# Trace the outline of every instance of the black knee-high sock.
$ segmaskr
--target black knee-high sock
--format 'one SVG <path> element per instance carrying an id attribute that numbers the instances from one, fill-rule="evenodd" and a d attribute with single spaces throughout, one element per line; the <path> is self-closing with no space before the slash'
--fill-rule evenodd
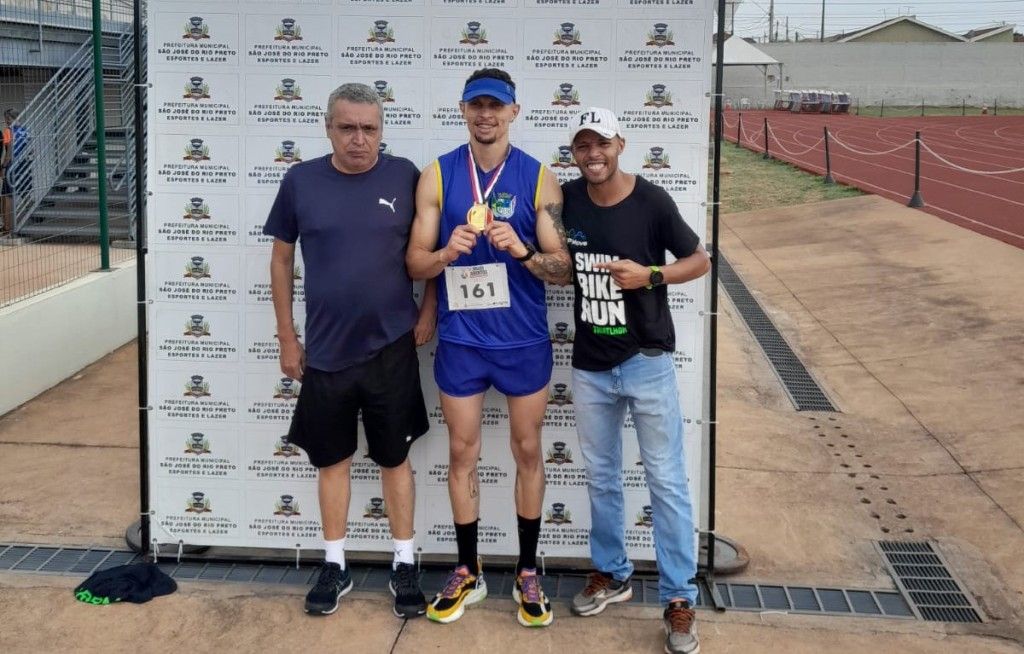
<path id="1" fill-rule="evenodd" d="M 530 519 L 517 515 L 519 546 L 520 554 L 516 569 L 517 576 L 524 569 L 536 569 L 537 565 L 536 560 L 536 555 L 541 521 L 540 517 Z"/>
<path id="2" fill-rule="evenodd" d="M 478 519 L 471 522 L 464 524 L 455 523 L 455 527 L 458 555 L 458 565 L 465 565 L 473 575 L 478 574 L 478 557 L 477 553 L 478 533 Z"/>

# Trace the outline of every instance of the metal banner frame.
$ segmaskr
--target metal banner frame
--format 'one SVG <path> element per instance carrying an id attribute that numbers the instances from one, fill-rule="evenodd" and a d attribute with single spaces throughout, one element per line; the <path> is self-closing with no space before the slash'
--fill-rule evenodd
<path id="1" fill-rule="evenodd" d="M 326 139 L 316 136 L 308 121 L 336 82 L 366 79 L 388 102 L 385 138 L 391 148 L 420 165 L 464 140 L 464 130 L 454 105 L 461 82 L 471 69 L 499 62 L 511 54 L 516 63 L 506 67 L 516 81 L 522 97 L 524 124 L 513 131 L 512 142 L 549 164 L 561 179 L 571 179 L 573 162 L 564 160 L 565 120 L 578 103 L 611 106 L 620 116 L 630 139 L 622 166 L 669 187 L 687 220 L 699 234 L 706 234 L 708 98 L 714 103 L 714 156 L 709 251 L 713 256 L 710 276 L 672 295 L 677 328 L 700 332 L 683 356 L 683 385 L 690 390 L 687 433 L 699 442 L 687 452 L 700 545 L 700 574 L 707 580 L 714 568 L 717 310 L 717 264 L 722 87 L 722 66 L 715 70 L 713 92 L 709 90 L 712 0 L 697 0 L 703 13 L 677 18 L 683 4 L 676 1 L 593 0 L 593 14 L 574 6 L 575 23 L 563 19 L 569 12 L 564 8 L 544 8 L 535 0 L 508 0 L 494 9 L 474 9 L 471 3 L 437 13 L 440 0 L 421 0 L 410 7 L 387 8 L 387 0 L 360 7 L 354 0 L 310 0 L 290 6 L 291 16 L 272 18 L 280 25 L 258 25 L 278 10 L 266 0 L 241 0 L 219 3 L 150 0 L 147 7 L 135 0 L 136 121 L 138 169 L 148 171 L 146 178 L 137 174 L 139 308 L 140 548 L 145 551 L 188 546 L 271 547 L 289 555 L 318 546 L 319 522 L 307 519 L 305 527 L 265 541 L 210 537 L 205 534 L 222 531 L 207 519 L 219 509 L 201 489 L 178 497 L 159 466 L 168 460 L 210 454 L 209 419 L 199 429 L 171 416 L 168 407 L 184 407 L 183 414 L 203 414 L 192 410 L 214 395 L 213 386 L 234 377 L 233 411 L 266 416 L 279 430 L 288 413 L 279 402 L 253 396 L 247 387 L 273 382 L 274 400 L 292 401 L 290 385 L 280 378 L 272 351 L 253 339 L 241 337 L 260 313 L 267 314 L 266 287 L 249 282 L 261 265 L 258 242 L 249 197 L 272 198 L 276 182 L 300 152 L 325 153 Z M 226 520 L 239 532 L 259 523 L 269 528 L 282 521 L 294 521 L 300 513 L 316 514 L 315 502 L 296 502 L 297 495 L 239 475 L 234 483 L 216 479 L 211 487 L 234 492 L 236 509 L 256 496 L 266 507 L 241 511 Z M 437 503 L 440 494 L 423 485 L 427 477 L 441 478 L 439 452 L 446 452 L 447 439 L 442 423 L 433 422 L 431 455 L 420 451 L 413 465 L 419 470 L 417 516 L 440 507 L 438 519 L 428 524 L 417 518 L 417 543 L 428 556 L 445 550 L 441 533 L 425 548 L 424 536 L 451 522 L 447 501 Z M 571 391 L 556 367 L 544 445 L 550 456 L 549 478 L 574 478 L 561 470 L 575 433 L 565 417 L 571 410 Z M 390 552 L 390 545 L 375 547 L 388 532 L 371 485 L 379 483 L 367 463 L 352 470 L 366 476 L 355 480 L 350 525 L 372 535 L 356 550 Z M 571 528 L 572 518 L 586 512 L 586 490 L 578 481 L 548 484 L 544 529 L 550 533 L 571 530 L 585 533 L 586 521 Z M 202 313 L 228 313 L 236 335 L 208 348 L 171 337 L 165 314 L 181 314 L 185 339 L 206 337 L 210 322 Z M 571 289 L 549 290 L 549 320 L 556 349 L 567 344 L 564 325 L 571 325 Z M 187 487 L 209 486 L 212 473 L 243 461 L 237 450 L 215 466 L 182 464 Z M 571 534 L 563 540 L 548 540 L 546 556 L 569 562 L 586 559 L 585 539 Z M 314 80 L 306 104 L 285 110 L 273 103 L 295 102 L 297 73 L 308 73 L 304 65 L 328 80 Z M 213 231 L 228 232 L 235 249 L 216 245 L 207 250 L 165 236 L 176 229 L 182 236 L 212 238 Z M 221 40 L 203 16 L 219 14 L 235 9 L 236 39 Z M 168 381 L 159 374 L 171 368 L 179 377 L 190 367 L 209 369 L 213 374 L 187 373 L 185 398 L 166 392 Z M 507 502 L 507 466 L 495 465 L 496 483 L 481 490 L 499 497 L 482 512 Z M 257 424 L 240 419 L 218 436 L 240 440 L 259 430 Z M 485 432 L 494 431 L 493 442 L 506 448 L 499 401 L 486 406 L 499 422 L 485 424 Z M 202 291 L 202 284 L 233 264 L 236 268 L 218 292 Z M 418 24 L 423 24 L 423 44 L 404 45 L 395 35 Z M 206 229 L 200 221 L 209 219 L 213 202 L 230 214 L 216 230 Z M 176 42 L 156 15 L 170 13 L 183 17 Z M 385 52 L 391 65 L 358 68 L 361 55 Z M 254 88 L 263 82 L 275 84 L 273 97 L 263 102 L 249 101 Z M 258 64 L 261 52 L 290 55 L 292 63 L 282 66 Z M 514 546 L 514 530 L 495 523 L 490 538 Z M 330 37 L 317 36 L 317 26 L 308 19 L 330 12 Z M 722 61 L 724 0 L 717 0 L 718 61 Z M 238 86 L 215 100 L 216 87 L 234 71 Z M 233 350 L 234 361 L 207 366 L 214 350 Z M 172 431 L 187 436 L 174 442 L 184 456 L 168 457 L 167 434 Z M 489 52 L 466 64 L 467 50 L 483 51 L 474 40 L 494 41 Z M 650 543 L 640 543 L 630 554 L 642 561 L 654 561 Z M 198 534 L 168 528 L 170 515 L 178 513 L 176 525 L 203 525 Z M 223 312 L 219 299 L 232 292 L 246 297 Z M 650 511 L 636 510 L 636 528 L 650 529 Z M 183 83 L 176 100 L 166 92 L 168 80 L 177 76 Z M 499 24 L 488 40 L 474 16 Z M 193 366 L 166 354 L 177 352 L 198 352 Z M 253 160 L 249 149 L 275 152 L 270 163 Z M 226 164 L 216 164 L 215 150 L 236 147 Z M 572 83 L 564 81 L 577 66 L 592 64 L 592 73 L 576 73 Z M 424 383 L 430 409 L 432 375 L 424 364 Z M 666 150 L 685 145 L 673 153 L 678 175 L 671 173 Z M 305 19 L 311 29 L 299 40 L 293 29 Z M 388 83 L 388 77 L 410 83 L 412 94 Z M 673 50 L 673 30 L 691 41 Z M 648 42 L 627 48 L 624 41 L 640 34 Z M 186 300 L 168 299 L 170 287 L 181 289 Z M 215 180 L 238 179 L 225 193 Z M 265 357 L 259 365 L 245 358 L 254 350 Z M 224 406 L 207 403 L 211 415 L 223 415 Z M 251 35 L 267 27 L 275 31 L 269 39 Z M 168 270 L 185 271 L 171 286 Z M 224 130 L 210 128 L 214 119 L 231 126 Z M 330 47 L 316 47 L 317 38 L 329 38 Z M 488 553 L 486 531 L 482 530 L 482 552 Z M 353 22 L 366 37 L 356 42 Z M 667 68 L 647 73 L 656 60 Z M 460 61 L 449 69 L 433 62 Z M 569 516 L 564 508 L 574 502 L 579 507 Z M 168 123 L 166 116 L 180 116 L 182 123 Z M 355 491 L 359 481 L 367 482 L 366 492 Z M 665 93 L 674 83 L 685 92 Z M 268 186 L 261 189 L 252 180 L 266 179 Z M 176 170 L 186 182 L 175 187 Z M 305 39 L 302 47 L 268 47 L 294 44 Z M 288 448 L 278 440 L 265 447 Z M 141 50 L 148 31 L 148 55 Z M 172 162 L 170 151 L 185 152 Z M 174 201 L 191 196 L 179 209 Z M 485 434 L 484 455 L 491 456 Z M 500 448 L 494 446 L 493 457 L 501 458 Z M 180 214 L 171 220 L 168 206 Z M 148 148 L 141 142 L 148 130 Z M 171 63 L 174 56 L 188 64 Z M 555 28 L 537 35 L 548 24 Z M 148 56 L 148 71 L 141 63 Z M 246 304 L 251 297 L 261 304 Z"/>

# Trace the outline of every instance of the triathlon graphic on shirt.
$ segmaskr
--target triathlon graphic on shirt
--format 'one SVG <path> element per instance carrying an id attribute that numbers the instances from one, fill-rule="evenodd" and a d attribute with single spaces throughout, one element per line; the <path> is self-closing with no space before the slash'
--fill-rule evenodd
<path id="1" fill-rule="evenodd" d="M 621 289 L 614 282 L 610 271 L 595 268 L 595 264 L 619 260 L 618 256 L 596 253 L 576 252 L 573 258 L 578 288 L 581 298 L 579 317 L 580 322 L 591 326 L 592 334 L 618 336 L 628 333 L 626 322 L 626 311 Z"/>

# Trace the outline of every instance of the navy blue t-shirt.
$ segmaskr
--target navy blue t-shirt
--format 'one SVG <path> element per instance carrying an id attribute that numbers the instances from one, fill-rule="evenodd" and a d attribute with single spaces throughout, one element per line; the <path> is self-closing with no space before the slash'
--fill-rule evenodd
<path id="1" fill-rule="evenodd" d="M 411 283 L 405 264 L 405 254 L 415 210 L 414 197 L 419 170 L 407 159 L 381 154 L 373 168 L 361 174 L 343 174 L 332 165 L 330 155 L 293 165 L 283 179 L 263 230 L 265 234 L 289 243 L 299 242 L 305 267 L 306 327 L 305 341 L 307 365 L 315 369 L 334 372 L 362 363 L 412 329 L 418 316 Z"/>

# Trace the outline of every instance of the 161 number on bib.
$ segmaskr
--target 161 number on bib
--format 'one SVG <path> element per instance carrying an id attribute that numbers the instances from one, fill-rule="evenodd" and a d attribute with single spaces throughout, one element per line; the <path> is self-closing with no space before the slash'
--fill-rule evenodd
<path id="1" fill-rule="evenodd" d="M 482 265 L 449 267 L 445 269 L 445 280 L 449 310 L 468 310 L 510 307 L 507 273 L 504 263 Z"/>

